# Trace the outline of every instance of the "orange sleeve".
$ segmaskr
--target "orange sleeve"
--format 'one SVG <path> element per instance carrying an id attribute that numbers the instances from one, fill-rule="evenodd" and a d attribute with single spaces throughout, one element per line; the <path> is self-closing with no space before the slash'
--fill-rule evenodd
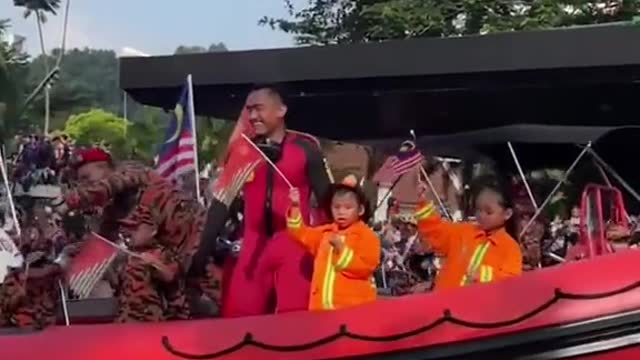
<path id="1" fill-rule="evenodd" d="M 293 207 L 289 209 L 287 216 L 287 230 L 291 237 L 307 249 L 308 252 L 315 256 L 320 242 L 322 239 L 323 233 L 320 228 L 309 227 L 305 225 L 300 212 L 298 208 Z"/>
<path id="2" fill-rule="evenodd" d="M 345 245 L 340 252 L 335 252 L 332 258 L 332 262 L 336 270 L 341 272 L 344 276 L 360 279 L 367 279 L 371 277 L 379 265 L 381 254 L 381 244 L 379 238 L 369 228 L 358 234 L 357 246 L 351 246 Z"/>
<path id="3" fill-rule="evenodd" d="M 436 252 L 446 256 L 451 249 L 451 244 L 457 236 L 458 238 L 462 230 L 461 224 L 452 223 L 443 220 L 432 202 L 418 205 L 415 215 L 418 225 L 418 231 L 423 241 L 432 248 Z"/>

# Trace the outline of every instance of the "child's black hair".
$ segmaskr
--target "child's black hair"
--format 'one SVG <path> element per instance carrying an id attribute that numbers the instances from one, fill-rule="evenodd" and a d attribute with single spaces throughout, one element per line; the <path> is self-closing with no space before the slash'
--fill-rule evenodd
<path id="1" fill-rule="evenodd" d="M 332 201 L 335 196 L 340 196 L 348 194 L 354 194 L 359 206 L 363 206 L 364 211 L 360 218 L 364 223 L 368 223 L 371 216 L 371 210 L 369 202 L 363 191 L 360 186 L 353 187 L 348 185 L 342 184 L 332 184 L 331 188 L 327 193 L 323 202 L 323 207 L 326 213 L 331 219 L 333 221 L 332 215 L 331 208 Z"/>
<path id="2" fill-rule="evenodd" d="M 476 202 L 479 195 L 484 191 L 491 191 L 499 195 L 501 199 L 499 205 L 505 209 L 512 209 L 513 214 L 505 223 L 505 229 L 509 235 L 511 235 L 514 239 L 518 240 L 519 236 L 517 233 L 514 202 L 511 194 L 511 190 L 508 183 L 500 179 L 494 175 L 486 175 L 475 178 L 471 186 L 471 204 L 475 210 Z"/>

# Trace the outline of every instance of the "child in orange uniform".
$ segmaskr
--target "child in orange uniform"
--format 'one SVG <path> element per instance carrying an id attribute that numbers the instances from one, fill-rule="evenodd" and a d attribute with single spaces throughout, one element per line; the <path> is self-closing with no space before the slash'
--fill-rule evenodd
<path id="1" fill-rule="evenodd" d="M 359 187 L 355 176 L 347 176 L 342 183 L 333 185 L 326 202 L 333 220 L 332 224 L 316 227 L 308 227 L 303 223 L 299 207 L 300 201 L 299 190 L 294 188 L 290 192 L 291 207 L 288 214 L 288 229 L 293 238 L 306 248 L 315 257 L 309 307 L 310 310 L 325 310 L 338 309 L 376 301 L 376 288 L 373 278 L 374 273 L 379 264 L 381 253 L 380 241 L 376 235 L 366 224 L 369 214 L 366 198 Z"/>
<path id="2" fill-rule="evenodd" d="M 427 203 L 425 195 L 427 189 L 424 185 L 420 204 L 416 213 L 418 224 L 418 230 L 423 240 L 437 252 L 446 256 L 446 262 L 435 281 L 434 290 L 457 288 L 476 283 L 486 283 L 522 274 L 522 253 L 519 245 L 507 231 L 506 226 L 513 216 L 512 203 L 506 191 L 493 179 L 485 179 L 474 192 L 473 199 L 475 210 L 476 223 L 452 223 L 444 221 L 437 212 L 432 201 Z"/>

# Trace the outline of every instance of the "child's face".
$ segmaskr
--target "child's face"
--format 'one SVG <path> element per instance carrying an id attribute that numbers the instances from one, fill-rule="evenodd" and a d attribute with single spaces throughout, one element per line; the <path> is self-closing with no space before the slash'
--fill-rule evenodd
<path id="1" fill-rule="evenodd" d="M 340 193 L 333 196 L 331 204 L 331 210 L 333 219 L 340 228 L 345 228 L 358 221 L 364 212 L 364 207 L 360 204 L 358 202 L 356 195 L 352 193 Z"/>
<path id="2" fill-rule="evenodd" d="M 481 228 L 486 231 L 491 231 L 503 227 L 506 221 L 510 219 L 513 213 L 511 209 L 506 209 L 501 205 L 502 199 L 501 195 L 491 190 L 486 189 L 480 192 L 476 198 L 475 207 L 475 216 L 478 223 Z"/>

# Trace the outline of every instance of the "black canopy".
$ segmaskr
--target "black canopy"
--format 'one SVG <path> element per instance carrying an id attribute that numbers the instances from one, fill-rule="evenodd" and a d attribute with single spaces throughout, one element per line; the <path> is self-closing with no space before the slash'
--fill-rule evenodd
<path id="1" fill-rule="evenodd" d="M 427 155 L 453 156 L 472 155 L 467 160 L 476 161 L 485 157 L 492 160 L 503 171 L 515 173 L 516 168 L 507 143 L 511 142 L 522 167 L 525 171 L 546 168 L 567 169 L 580 153 L 586 144 L 591 143 L 595 152 L 635 189 L 640 189 L 640 174 L 638 162 L 635 158 L 637 143 L 640 138 L 640 126 L 610 127 L 562 126 L 551 126 L 523 124 L 445 135 L 420 137 L 417 142 L 420 149 Z M 593 170 L 584 172 L 582 175 L 600 183 L 599 174 L 591 164 L 591 158 L 588 154 L 583 159 L 579 168 Z M 373 145 L 390 146 L 390 142 L 386 144 L 378 143 Z M 399 143 L 394 141 L 396 149 Z"/>
<path id="2" fill-rule="evenodd" d="M 609 26 L 441 39 L 420 39 L 364 44 L 199 54 L 143 58 L 122 58 L 120 66 L 122 88 L 137 100 L 148 105 L 173 108 L 186 75 L 192 73 L 195 86 L 195 108 L 199 114 L 235 119 L 250 85 L 257 82 L 278 82 L 288 90 L 290 101 L 289 126 L 318 136 L 337 139 L 378 139 L 405 135 L 411 127 L 421 134 L 443 134 L 520 123 L 611 126 L 637 123 L 635 106 L 638 96 L 636 81 L 640 76 L 640 30 L 632 26 Z"/>

